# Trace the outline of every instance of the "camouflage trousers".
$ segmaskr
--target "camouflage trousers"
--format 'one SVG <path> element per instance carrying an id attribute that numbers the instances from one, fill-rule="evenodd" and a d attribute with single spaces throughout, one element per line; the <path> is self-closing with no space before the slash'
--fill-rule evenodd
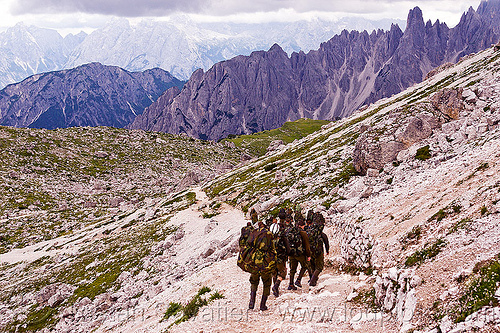
<path id="1" fill-rule="evenodd" d="M 310 266 L 305 255 L 301 255 L 303 256 L 290 256 L 290 263 L 289 261 L 290 269 L 290 281 L 292 281 L 294 277 L 298 267 L 299 262 L 301 265 L 301 271 L 303 275 L 306 270 L 309 272 L 310 270 Z"/>
<path id="2" fill-rule="evenodd" d="M 285 258 L 285 260 L 278 258 L 276 264 L 277 276 L 279 276 L 283 279 L 285 279 L 287 274 L 286 263 L 287 260 Z"/>
<path id="3" fill-rule="evenodd" d="M 262 281 L 263 285 L 263 295 L 269 295 L 270 293 L 270 289 L 272 281 L 272 274 L 270 273 L 265 273 L 263 274 L 251 274 L 249 280 L 251 284 L 251 290 L 252 292 L 256 292 L 258 288 L 259 282 L 259 277 Z"/>
<path id="4" fill-rule="evenodd" d="M 311 257 L 311 269 L 313 273 L 316 269 L 319 273 L 320 272 L 324 269 L 324 254 L 322 251 L 320 254 L 313 257 Z"/>

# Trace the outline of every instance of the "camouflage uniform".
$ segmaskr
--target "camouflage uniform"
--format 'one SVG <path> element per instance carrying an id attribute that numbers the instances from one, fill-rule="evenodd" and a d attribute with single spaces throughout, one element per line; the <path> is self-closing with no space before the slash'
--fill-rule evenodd
<path id="1" fill-rule="evenodd" d="M 247 226 L 243 227 L 241 230 L 241 234 L 239 239 L 239 243 L 240 251 L 246 247 L 248 246 L 248 238 L 251 233 L 251 232 L 255 230 L 253 226 L 252 226 L 250 222 L 248 222 Z"/>
<path id="2" fill-rule="evenodd" d="M 276 270 L 274 277 L 274 284 L 272 290 L 275 297 L 279 297 L 279 287 L 281 280 L 286 278 L 287 271 L 286 267 L 286 263 L 288 259 L 288 255 L 290 252 L 290 246 L 287 239 L 286 234 L 287 225 L 285 219 L 284 210 L 280 212 L 279 216 L 280 218 L 280 230 L 275 240 L 276 242 L 277 259 Z"/>
<path id="3" fill-rule="evenodd" d="M 286 263 L 288 259 L 288 254 L 290 251 L 290 247 L 287 239 L 286 238 L 285 233 L 286 229 L 282 226 L 278 235 L 276 239 L 276 244 L 277 258 L 276 269 L 277 267 L 276 275 L 281 277 L 285 280 L 287 274 Z"/>
<path id="4" fill-rule="evenodd" d="M 312 275 L 309 284 L 311 286 L 316 286 L 319 275 L 324 267 L 324 254 L 323 245 L 326 249 L 326 252 L 329 253 L 329 244 L 327 236 L 323 233 L 324 223 L 324 217 L 319 213 L 315 213 L 312 221 L 308 219 L 308 224 L 305 229 L 309 237 L 311 248 L 312 253 L 311 262 L 311 267 Z"/>
<path id="5" fill-rule="evenodd" d="M 247 240 L 248 247 L 245 250 L 241 251 L 238 260 L 238 265 L 244 270 L 251 273 L 249 280 L 251 284 L 251 292 L 249 306 L 250 310 L 254 308 L 256 293 L 258 288 L 259 280 L 262 280 L 263 284 L 263 293 L 260 306 L 260 310 L 267 310 L 266 303 L 270 290 L 272 279 L 272 275 L 276 268 L 276 251 L 273 239 L 273 235 L 264 227 L 263 223 L 259 223 L 259 228 L 251 233 Z"/>
<path id="6" fill-rule="evenodd" d="M 297 270 L 298 265 L 300 262 L 301 268 L 299 274 L 295 283 L 297 286 L 301 287 L 301 280 L 305 272 L 308 271 L 311 276 L 311 271 L 310 264 L 307 258 L 312 259 L 312 255 L 308 238 L 307 234 L 304 230 L 298 229 L 302 240 L 303 253 L 299 255 L 295 256 L 289 256 L 290 262 L 290 275 L 289 290 L 296 290 L 296 287 L 294 285 L 294 280 L 295 274 Z"/>

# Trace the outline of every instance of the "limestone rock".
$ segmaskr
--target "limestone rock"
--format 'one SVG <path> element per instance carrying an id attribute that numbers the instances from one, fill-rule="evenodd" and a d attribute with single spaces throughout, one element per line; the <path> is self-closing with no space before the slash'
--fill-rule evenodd
<path id="1" fill-rule="evenodd" d="M 459 118 L 460 114 L 465 108 L 462 96 L 463 88 L 452 89 L 450 88 L 446 88 L 441 90 L 440 90 L 433 95 L 430 100 L 433 106 L 449 119 L 453 119 L 455 120 Z"/>

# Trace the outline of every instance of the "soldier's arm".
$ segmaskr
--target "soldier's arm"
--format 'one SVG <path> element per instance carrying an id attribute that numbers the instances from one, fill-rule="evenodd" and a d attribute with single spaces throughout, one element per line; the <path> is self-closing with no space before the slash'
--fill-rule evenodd
<path id="1" fill-rule="evenodd" d="M 311 257 L 312 255 L 311 251 L 310 246 L 309 240 L 306 232 L 302 230 L 300 230 L 300 233 L 302 240 L 303 245 L 305 249 L 306 255 L 307 257 Z"/>
<path id="2" fill-rule="evenodd" d="M 321 237 L 322 237 L 325 248 L 327 255 L 329 252 L 329 243 L 327 235 L 323 232 L 322 231 Z"/>

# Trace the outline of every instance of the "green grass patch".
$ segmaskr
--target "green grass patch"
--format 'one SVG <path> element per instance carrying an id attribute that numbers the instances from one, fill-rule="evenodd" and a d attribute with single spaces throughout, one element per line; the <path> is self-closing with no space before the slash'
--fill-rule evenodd
<path id="1" fill-rule="evenodd" d="M 431 154 L 429 145 L 428 145 L 418 149 L 414 158 L 422 161 L 424 161 L 432 157 Z"/>
<path id="2" fill-rule="evenodd" d="M 11 323 L 6 327 L 6 331 L 11 332 L 32 332 L 39 331 L 45 328 L 50 328 L 54 326 L 57 322 L 57 318 L 55 317 L 58 312 L 58 310 L 47 306 L 42 308 L 38 308 L 36 304 L 32 307 L 31 307 L 26 319 L 22 321 L 17 320 Z"/>
<path id="3" fill-rule="evenodd" d="M 167 310 L 164 315 L 163 320 L 167 320 L 171 317 L 174 316 L 181 311 L 182 311 L 182 306 L 180 303 L 174 302 L 170 302 Z"/>
<path id="4" fill-rule="evenodd" d="M 250 155 L 257 156 L 264 156 L 270 143 L 275 140 L 282 140 L 285 144 L 290 143 L 297 139 L 300 139 L 319 130 L 324 125 L 329 123 L 329 121 L 321 120 L 316 120 L 303 118 L 292 122 L 287 122 L 281 127 L 276 129 L 268 130 L 248 135 L 242 135 L 235 137 L 229 137 L 222 140 L 222 142 L 226 141 L 233 142 L 236 146 L 246 150 Z"/>
<path id="5" fill-rule="evenodd" d="M 449 229 L 448 234 L 451 234 L 457 232 L 457 231 L 462 229 L 466 229 L 467 227 L 473 221 L 469 218 L 465 218 L 457 222 Z"/>
<path id="6" fill-rule="evenodd" d="M 184 306 L 179 303 L 170 303 L 168 308 L 162 320 L 166 320 L 182 312 L 182 315 L 173 323 L 170 326 L 184 322 L 196 316 L 199 312 L 200 308 L 205 306 L 218 299 L 224 298 L 224 295 L 217 291 L 208 297 L 201 297 L 213 291 L 209 287 L 203 286 L 196 295 L 192 297 L 190 301 Z"/>
<path id="7" fill-rule="evenodd" d="M 266 165 L 264 168 L 265 171 L 268 172 L 276 168 L 277 166 L 277 164 L 276 163 L 273 163 Z"/>
<path id="8" fill-rule="evenodd" d="M 417 251 L 405 260 L 405 266 L 410 267 L 417 265 L 421 265 L 426 259 L 430 259 L 438 255 L 446 245 L 446 241 L 439 239 L 433 243 L 426 246 L 421 250 Z"/>
<path id="9" fill-rule="evenodd" d="M 496 257 L 488 261 L 479 263 L 473 270 L 474 274 L 465 282 L 465 291 L 459 300 L 459 307 L 457 310 L 456 322 L 462 322 L 471 314 L 486 306 L 498 306 L 499 304 L 498 300 L 494 297 L 496 291 L 500 283 L 500 255 L 497 255 Z"/>

